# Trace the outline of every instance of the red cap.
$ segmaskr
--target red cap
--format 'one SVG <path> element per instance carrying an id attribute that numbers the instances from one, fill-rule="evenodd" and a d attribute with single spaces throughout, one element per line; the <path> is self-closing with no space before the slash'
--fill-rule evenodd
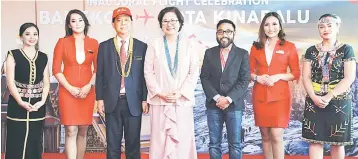
<path id="1" fill-rule="evenodd" d="M 127 7 L 120 7 L 114 10 L 112 15 L 112 19 L 117 17 L 118 15 L 122 15 L 122 14 L 130 16 L 132 20 L 132 15 L 130 11 Z"/>

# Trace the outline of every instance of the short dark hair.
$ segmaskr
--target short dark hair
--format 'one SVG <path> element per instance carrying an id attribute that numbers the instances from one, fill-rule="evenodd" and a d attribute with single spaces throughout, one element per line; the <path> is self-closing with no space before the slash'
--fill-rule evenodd
<path id="1" fill-rule="evenodd" d="M 165 14 L 169 12 L 174 12 L 176 15 L 179 21 L 180 25 L 179 31 L 181 31 L 182 28 L 184 24 L 184 18 L 183 16 L 177 7 L 167 7 L 163 9 L 162 9 L 159 14 L 158 17 L 158 21 L 161 29 L 162 27 L 162 21 Z"/>
<path id="2" fill-rule="evenodd" d="M 264 26 L 267 18 L 272 16 L 278 19 L 280 27 L 280 30 L 278 34 L 278 38 L 280 39 L 280 44 L 281 46 L 284 45 L 285 41 L 285 37 L 286 35 L 284 31 L 284 29 L 282 25 L 282 20 L 278 13 L 274 12 L 268 12 L 264 17 L 260 25 L 258 36 L 258 41 L 254 41 L 253 45 L 258 49 L 262 49 L 266 41 L 267 37 L 264 30 Z"/>
<path id="3" fill-rule="evenodd" d="M 82 18 L 84 20 L 85 26 L 84 30 L 84 34 L 87 35 L 90 25 L 88 20 L 84 13 L 81 11 L 77 9 L 74 9 L 69 11 L 66 17 L 65 24 L 65 29 L 66 33 L 65 37 L 67 37 L 73 35 L 73 31 L 72 30 L 69 26 L 70 24 L 70 20 L 72 19 L 70 19 L 72 14 L 79 14 Z"/>
<path id="4" fill-rule="evenodd" d="M 233 27 L 235 32 L 236 28 L 236 27 L 234 23 L 230 20 L 226 19 L 224 19 L 220 20 L 217 24 L 217 30 L 221 24 L 226 23 L 231 24 Z"/>
<path id="5" fill-rule="evenodd" d="M 29 23 L 25 23 L 20 26 L 19 32 L 19 36 L 21 37 L 25 31 L 27 29 L 31 27 L 34 27 L 37 31 L 39 37 L 39 29 L 37 25 L 33 23 L 27 22 Z M 38 39 L 36 46 L 35 44 L 35 49 L 38 50 L 39 48 L 39 41 Z"/>

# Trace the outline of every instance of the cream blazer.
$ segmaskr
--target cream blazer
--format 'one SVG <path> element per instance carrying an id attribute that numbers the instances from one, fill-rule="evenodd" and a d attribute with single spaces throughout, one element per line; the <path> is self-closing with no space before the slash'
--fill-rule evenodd
<path id="1" fill-rule="evenodd" d="M 188 39 L 184 37 L 180 38 L 179 46 L 178 59 L 178 68 L 176 78 L 172 77 L 168 66 L 164 47 L 163 36 L 148 43 L 148 46 L 144 66 L 144 74 L 148 91 L 147 102 L 151 105 L 167 105 L 190 106 L 194 106 L 195 104 L 194 90 L 195 90 L 198 79 L 199 73 L 199 59 L 198 57 L 199 53 L 195 46 L 193 42 Z M 168 103 L 157 96 L 158 93 L 163 93 L 174 92 L 179 91 L 183 96 L 179 99 L 178 99 L 176 103 Z"/>

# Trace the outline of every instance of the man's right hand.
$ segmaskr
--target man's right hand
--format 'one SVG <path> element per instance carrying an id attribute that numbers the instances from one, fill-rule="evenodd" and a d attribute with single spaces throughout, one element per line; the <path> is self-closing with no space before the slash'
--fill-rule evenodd
<path id="1" fill-rule="evenodd" d="M 223 96 L 220 96 L 217 101 L 216 106 L 223 110 L 227 107 L 226 106 L 224 106 L 228 104 L 224 102 L 228 100 Z"/>
<path id="2" fill-rule="evenodd" d="M 104 116 L 104 104 L 103 100 L 98 100 L 97 103 L 97 111 L 100 115 Z"/>

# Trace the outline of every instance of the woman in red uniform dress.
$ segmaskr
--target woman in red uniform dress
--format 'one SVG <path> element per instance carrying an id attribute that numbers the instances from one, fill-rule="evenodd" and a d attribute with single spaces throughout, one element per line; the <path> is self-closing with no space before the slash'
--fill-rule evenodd
<path id="1" fill-rule="evenodd" d="M 59 93 L 59 105 L 61 124 L 65 125 L 66 136 L 65 141 L 65 150 L 67 159 L 76 159 L 83 158 L 86 147 L 86 137 L 88 126 L 92 124 L 92 118 L 95 101 L 95 94 L 93 86 L 95 82 L 96 61 L 98 45 L 98 41 L 87 36 L 89 25 L 88 19 L 86 17 L 80 10 L 71 10 L 66 17 L 66 36 L 59 39 L 54 50 L 53 68 L 53 73 L 60 84 Z M 64 65 L 63 71 L 61 70 L 62 62 Z"/>
<path id="2" fill-rule="evenodd" d="M 283 30 L 281 18 L 276 12 L 270 12 L 264 17 L 259 30 L 259 40 L 252 45 L 250 56 L 250 62 L 251 76 L 254 82 L 255 82 L 253 90 L 253 104 L 255 121 L 255 125 L 260 127 L 261 137 L 262 135 L 263 149 L 265 159 L 284 159 L 284 151 L 283 138 L 284 128 L 288 127 L 291 107 L 291 96 L 288 81 L 299 79 L 300 73 L 298 56 L 296 48 L 294 44 L 285 40 L 285 34 Z M 289 73 L 286 68 L 291 68 Z"/>

